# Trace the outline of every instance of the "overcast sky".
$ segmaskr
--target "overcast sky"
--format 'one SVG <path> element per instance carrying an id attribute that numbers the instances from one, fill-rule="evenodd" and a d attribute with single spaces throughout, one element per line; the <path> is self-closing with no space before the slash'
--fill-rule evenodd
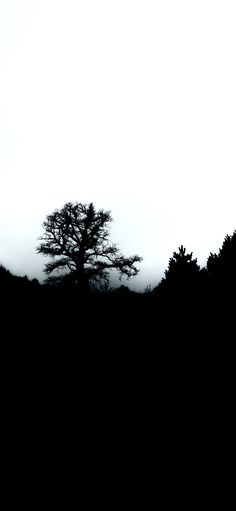
<path id="1" fill-rule="evenodd" d="M 235 199 L 236 165 L 236 0 L 0 0 L 0 261 L 16 274 L 41 277 L 45 261 L 35 250 L 45 216 L 68 201 L 93 202 L 96 208 L 111 209 L 114 221 L 112 237 L 126 255 L 141 254 L 144 258 L 136 285 L 156 284 L 161 277 L 173 252 L 181 243 L 197 257 L 200 265 L 204 266 L 210 252 L 218 251 L 226 234 L 231 234 L 236 227 L 236 203 Z"/>

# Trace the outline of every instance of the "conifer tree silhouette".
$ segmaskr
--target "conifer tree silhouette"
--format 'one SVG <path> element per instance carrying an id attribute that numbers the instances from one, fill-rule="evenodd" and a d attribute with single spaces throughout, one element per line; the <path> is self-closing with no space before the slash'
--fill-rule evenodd
<path id="1" fill-rule="evenodd" d="M 193 259 L 193 253 L 187 253 L 186 249 L 181 245 L 178 250 L 178 252 L 174 252 L 172 257 L 170 258 L 168 267 L 165 271 L 165 277 L 161 281 L 159 285 L 156 289 L 156 292 L 164 293 L 165 296 L 166 294 L 173 297 L 175 301 L 177 296 L 182 298 L 185 296 L 186 298 L 196 290 L 196 285 L 198 282 L 198 278 L 200 274 L 200 267 L 197 263 L 197 259 Z"/>
<path id="2" fill-rule="evenodd" d="M 207 269 L 212 279 L 218 281 L 219 284 L 230 286 L 236 284 L 236 229 L 231 236 L 227 234 L 224 239 L 222 246 L 220 249 L 218 254 L 214 253 L 210 253 L 210 255 L 207 261 Z"/>
<path id="3" fill-rule="evenodd" d="M 167 270 L 165 272 L 165 279 L 177 281 L 180 279 L 187 278 L 192 275 L 197 273 L 201 269 L 197 263 L 197 259 L 193 259 L 193 253 L 191 252 L 190 254 L 186 253 L 186 249 L 182 245 L 178 248 L 179 252 L 174 252 L 172 257 L 169 261 L 169 265 Z"/>

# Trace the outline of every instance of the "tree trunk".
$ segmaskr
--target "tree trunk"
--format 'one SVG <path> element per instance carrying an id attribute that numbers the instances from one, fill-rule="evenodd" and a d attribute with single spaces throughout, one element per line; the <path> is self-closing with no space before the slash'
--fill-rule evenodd
<path id="1" fill-rule="evenodd" d="M 88 278 L 85 271 L 84 264 L 81 264 L 77 267 L 76 276 L 78 283 L 78 287 L 81 293 L 81 294 L 85 294 L 89 293 L 90 289 Z"/>

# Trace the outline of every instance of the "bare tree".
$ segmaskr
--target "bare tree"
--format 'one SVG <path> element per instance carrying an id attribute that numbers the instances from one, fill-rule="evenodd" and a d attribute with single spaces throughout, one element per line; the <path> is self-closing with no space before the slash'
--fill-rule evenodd
<path id="1" fill-rule="evenodd" d="M 102 210 L 96 211 L 93 203 L 87 204 L 67 202 L 61 210 L 56 210 L 51 214 L 47 216 L 43 224 L 44 230 L 43 236 L 39 238 L 42 242 L 37 248 L 37 252 L 45 256 L 49 256 L 53 259 L 45 265 L 45 273 L 48 275 L 57 270 L 67 270 L 60 277 L 68 280 L 79 285 L 84 290 L 89 288 L 91 284 L 100 284 L 109 281 L 110 270 L 114 269 L 118 271 L 120 280 L 123 275 L 129 278 L 136 276 L 139 271 L 135 265 L 143 260 L 137 255 L 126 257 L 122 255 L 116 245 L 109 242 L 109 225 L 112 221 L 111 212 Z"/>

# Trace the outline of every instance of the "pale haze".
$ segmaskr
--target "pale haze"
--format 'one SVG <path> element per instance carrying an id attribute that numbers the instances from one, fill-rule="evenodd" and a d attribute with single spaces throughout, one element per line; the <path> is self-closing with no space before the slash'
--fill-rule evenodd
<path id="1" fill-rule="evenodd" d="M 182 244 L 197 257 L 199 264 L 204 267 L 210 252 L 218 251 L 226 234 L 231 234 L 236 227 L 235 175 L 236 165 L 236 1 L 210 0 L 0 0 L 0 262 L 16 274 L 43 279 L 44 258 L 36 254 L 37 239 L 42 233 L 42 223 L 46 216 L 69 201 L 93 202 L 96 208 L 111 210 L 114 221 L 110 236 L 127 256 L 137 253 L 143 257 L 139 275 L 129 285 L 142 288 L 158 283 L 174 250 Z"/>

